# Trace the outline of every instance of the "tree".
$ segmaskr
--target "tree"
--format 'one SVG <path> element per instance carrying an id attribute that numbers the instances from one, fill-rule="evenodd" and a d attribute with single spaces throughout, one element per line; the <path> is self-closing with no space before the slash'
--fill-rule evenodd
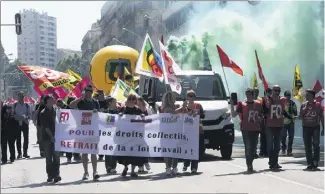
<path id="1" fill-rule="evenodd" d="M 15 86 L 20 86 L 24 88 L 27 88 L 27 91 L 30 91 L 31 85 L 33 85 L 33 83 L 28 79 L 26 75 L 21 72 L 18 67 L 19 66 L 24 64 L 18 59 L 15 59 L 13 62 L 9 63 L 9 65 L 7 69 L 6 69 L 3 78 L 4 76 L 5 83 L 5 87 L 9 88 L 12 86 L 17 87 Z"/>
<path id="2" fill-rule="evenodd" d="M 82 62 L 81 58 L 76 54 L 72 55 L 74 56 L 71 55 L 64 59 L 59 62 L 56 67 L 56 70 L 62 72 L 66 72 L 67 69 L 70 69 L 76 73 L 77 73 L 82 76 L 84 75 L 84 71 L 85 67 Z"/>

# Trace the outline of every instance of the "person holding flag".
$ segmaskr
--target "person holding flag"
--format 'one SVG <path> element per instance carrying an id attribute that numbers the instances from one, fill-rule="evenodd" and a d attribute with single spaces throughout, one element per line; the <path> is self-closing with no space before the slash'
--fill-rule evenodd
<path id="1" fill-rule="evenodd" d="M 315 95 L 316 95 L 315 91 L 308 89 L 306 92 L 306 101 L 301 105 L 299 118 L 302 118 L 303 136 L 304 142 L 307 162 L 307 166 L 306 170 L 317 170 L 320 158 L 320 135 L 324 136 L 324 114 L 320 103 L 315 101 Z M 320 134 L 320 122 L 323 129 Z"/>

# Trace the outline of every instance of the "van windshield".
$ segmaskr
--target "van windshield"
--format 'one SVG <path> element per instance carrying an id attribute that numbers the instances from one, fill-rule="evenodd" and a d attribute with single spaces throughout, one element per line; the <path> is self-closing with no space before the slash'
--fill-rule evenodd
<path id="1" fill-rule="evenodd" d="M 226 93 L 220 76 L 216 75 L 191 75 L 189 76 L 184 75 L 180 76 L 177 76 L 180 83 L 182 87 L 182 91 L 180 95 L 177 98 L 177 100 L 185 100 L 186 98 L 186 92 L 189 90 L 194 90 L 196 94 L 196 100 L 225 100 L 226 98 Z"/>

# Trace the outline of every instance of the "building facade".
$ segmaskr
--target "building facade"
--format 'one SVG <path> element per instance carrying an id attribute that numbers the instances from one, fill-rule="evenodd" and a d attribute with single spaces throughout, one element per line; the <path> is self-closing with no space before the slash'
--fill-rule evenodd
<path id="1" fill-rule="evenodd" d="M 32 10 L 24 10 L 20 12 L 21 16 L 22 26 L 22 34 L 17 37 L 18 58 L 24 63 L 30 65 L 44 66 L 45 67 L 54 68 L 57 64 L 57 25 L 56 18 L 51 16 L 44 12 L 39 14 L 37 11 L 30 9 Z"/>
<path id="2" fill-rule="evenodd" d="M 104 4 L 101 10 L 101 18 L 98 22 L 101 32 L 99 36 L 92 36 L 91 46 L 85 46 L 89 44 L 89 40 L 86 38 L 83 39 L 83 45 L 82 52 L 86 54 L 86 47 L 92 48 L 91 52 L 96 53 L 100 48 L 111 45 L 116 45 L 116 44 L 129 46 L 139 51 L 141 49 L 146 33 L 149 34 L 155 47 L 158 48 L 158 41 L 164 32 L 164 27 L 162 24 L 161 15 L 167 6 L 166 1 L 128 1 L 122 0 L 120 1 L 111 1 Z"/>
<path id="3" fill-rule="evenodd" d="M 79 56 L 80 58 L 82 54 L 81 51 L 77 51 L 68 49 L 57 49 L 57 64 L 61 61 L 69 57 L 70 56 L 74 56 L 75 54 Z"/>

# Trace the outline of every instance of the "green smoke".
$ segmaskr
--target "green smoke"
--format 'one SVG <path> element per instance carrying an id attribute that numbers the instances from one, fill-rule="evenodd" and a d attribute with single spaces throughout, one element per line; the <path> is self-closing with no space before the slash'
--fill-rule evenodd
<path id="1" fill-rule="evenodd" d="M 225 69 L 230 91 L 237 92 L 242 92 L 249 84 L 253 73 L 257 71 L 256 61 L 254 51 L 256 49 L 258 53 L 260 62 L 265 76 L 269 84 L 278 84 L 284 89 L 292 89 L 294 67 L 297 63 L 300 69 L 302 80 L 305 88 L 311 88 L 316 79 L 324 80 L 324 30 L 321 3 L 316 1 L 312 2 L 285 1 L 281 2 L 262 2 L 256 6 L 251 6 L 246 2 L 228 2 L 228 5 L 223 9 L 219 8 L 209 11 L 197 8 L 197 15 L 188 24 L 188 31 L 187 35 L 180 37 L 171 37 L 167 42 L 168 49 L 178 64 L 184 69 L 200 69 L 203 64 L 203 48 L 206 46 L 213 69 L 218 72 L 223 76 L 219 57 L 216 48 L 216 43 L 243 69 L 245 76 L 241 77 L 228 69 Z M 260 82 L 260 89 L 263 88 Z M 207 2 L 199 2 L 202 4 Z"/>

